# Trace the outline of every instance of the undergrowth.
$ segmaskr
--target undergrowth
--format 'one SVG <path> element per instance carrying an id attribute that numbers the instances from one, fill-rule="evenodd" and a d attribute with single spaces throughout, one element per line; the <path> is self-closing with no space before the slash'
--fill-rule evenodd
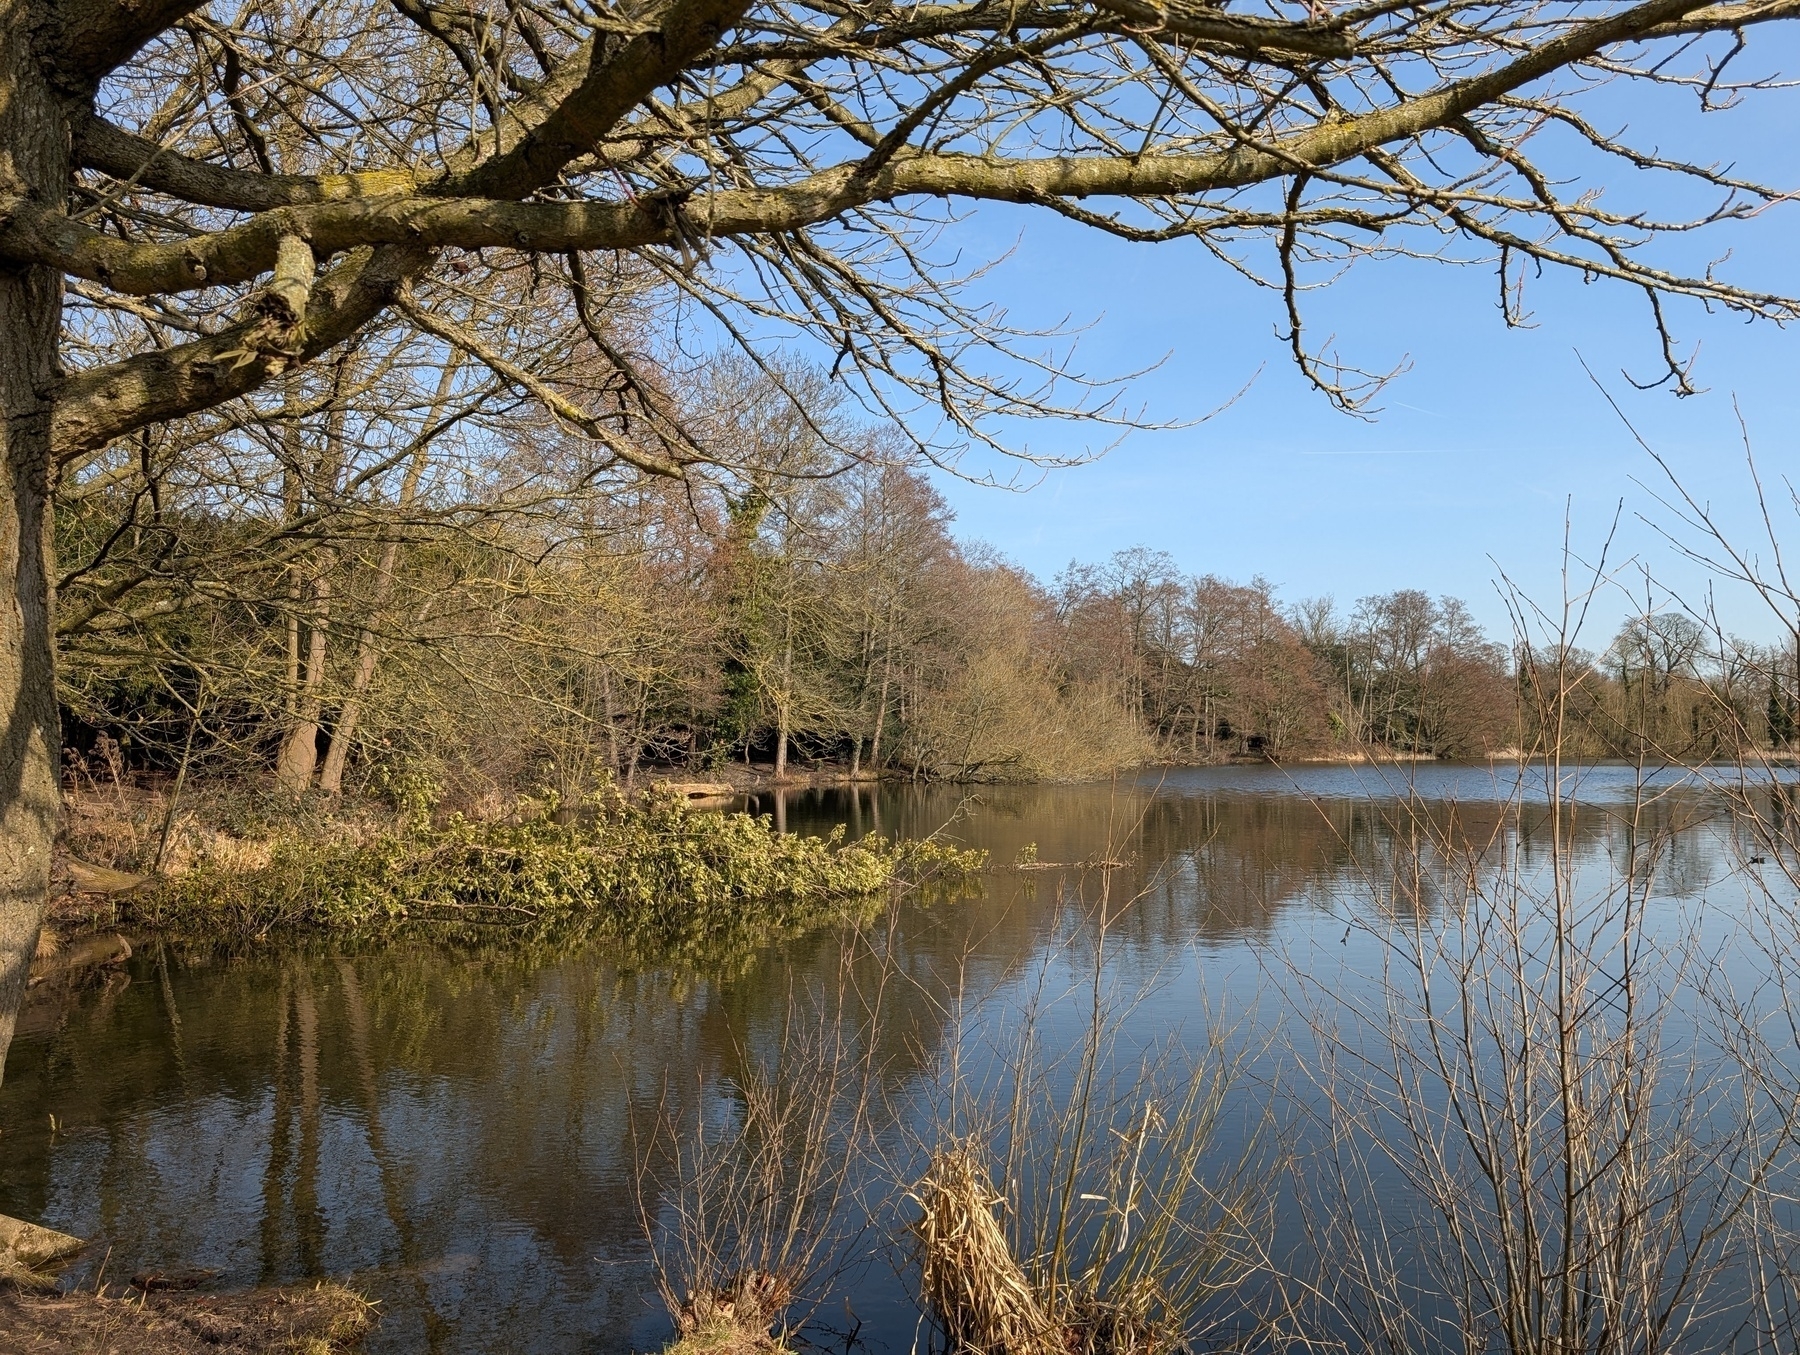
<path id="1" fill-rule="evenodd" d="M 422 821 L 356 842 L 325 842 L 297 837 L 275 842 L 266 865 L 245 870 L 204 863 L 130 900 L 131 919 L 147 926 L 259 936 L 279 931 L 389 931 L 416 922 L 448 922 L 540 932 L 573 928 L 657 943 L 659 949 L 708 948 L 739 931 L 771 936 L 859 913 L 896 883 L 954 882 L 971 876 L 985 865 L 985 854 L 922 841 L 845 840 L 841 828 L 825 838 L 778 834 L 765 816 L 690 811 L 677 796 L 628 797 L 607 789 L 569 807 L 549 796 L 526 806 L 510 823 L 478 823 L 456 817 L 437 827 Z"/>

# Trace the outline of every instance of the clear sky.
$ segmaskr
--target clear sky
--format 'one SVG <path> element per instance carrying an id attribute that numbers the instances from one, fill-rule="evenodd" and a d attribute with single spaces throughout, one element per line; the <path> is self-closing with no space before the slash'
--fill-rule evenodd
<path id="1" fill-rule="evenodd" d="M 1131 399 L 1155 420 L 1195 420 L 1250 387 L 1226 410 L 1192 427 L 1136 434 L 1092 465 L 1052 472 L 1027 493 L 1010 493 L 939 479 L 966 538 L 984 540 L 1041 576 L 1137 544 L 1168 551 L 1185 571 L 1268 577 L 1289 600 L 1329 593 L 1343 606 L 1366 594 L 1410 586 L 1463 597 L 1496 635 L 1510 629 L 1494 583 L 1502 571 L 1541 602 L 1558 598 L 1565 513 L 1581 551 L 1596 552 L 1622 499 L 1626 508 L 1614 558 L 1638 558 L 1689 595 L 1705 581 L 1636 516 L 1674 523 L 1633 480 L 1656 486 L 1661 478 L 1577 361 L 1578 352 L 1690 488 L 1746 539 L 1758 529 L 1734 403 L 1742 410 L 1765 479 L 1800 478 L 1800 333 L 1676 304 L 1672 326 L 1687 346 L 1699 343 L 1698 397 L 1634 391 L 1622 373 L 1661 375 L 1643 298 L 1618 286 L 1549 275 L 1526 295 L 1536 328 L 1508 331 L 1498 315 L 1494 271 L 1406 262 L 1367 262 L 1312 300 L 1312 331 L 1367 369 L 1412 364 L 1377 400 L 1381 411 L 1368 423 L 1337 413 L 1295 373 L 1276 334 L 1278 296 L 1252 288 L 1193 245 L 1129 246 L 1038 212 L 984 208 L 947 236 L 977 253 L 1013 245 L 1011 255 L 980 287 L 1019 323 L 1082 325 L 1077 366 L 1093 374 L 1117 374 L 1161 363 L 1131 387 Z M 1705 159 L 1735 159 L 1747 172 L 1800 188 L 1800 90 L 1782 90 L 1739 112 L 1699 119 L 1691 104 L 1626 110 L 1662 149 L 1707 147 Z M 1738 281 L 1800 295 L 1800 202 L 1691 245 L 1690 262 L 1734 252 L 1725 269 Z M 1768 614 L 1729 590 L 1718 598 L 1726 625 L 1754 637 L 1774 636 Z M 1092 429 L 1073 424 L 1028 429 L 1035 450 L 1072 453 L 1096 441 Z M 1604 599 L 1587 645 L 1600 648 L 1629 606 L 1616 592 Z M 1800 514 L 1782 518 L 1795 561 L 1800 562 Z M 1777 56 L 1800 72 L 1800 43 L 1785 42 Z"/>

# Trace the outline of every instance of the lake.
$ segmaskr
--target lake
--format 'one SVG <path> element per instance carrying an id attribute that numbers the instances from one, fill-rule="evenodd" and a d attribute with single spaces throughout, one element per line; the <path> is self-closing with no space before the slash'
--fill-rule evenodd
<path id="1" fill-rule="evenodd" d="M 802 1014 L 855 992 L 883 1013 L 860 1037 L 877 1043 L 881 1104 L 871 1131 L 895 1176 L 918 1170 L 954 1068 L 976 1098 L 1002 1083 L 1026 1015 L 1053 1096 L 1074 1076 L 1054 1055 L 1080 1046 L 1102 994 L 1112 1069 L 1218 1050 L 1237 1067 L 1209 1149 L 1221 1164 L 1310 1161 L 1268 1197 L 1267 1252 L 1301 1257 L 1324 1236 L 1295 1195 L 1315 1179 L 1323 1097 L 1313 1060 L 1355 1049 L 1386 1011 L 1396 944 L 1454 913 L 1454 882 L 1551 890 L 1591 902 L 1639 869 L 1647 887 L 1592 924 L 1610 947 L 1634 905 L 1663 967 L 1703 953 L 1713 984 L 1648 978 L 1644 991 L 1667 999 L 1656 1039 L 1711 1059 L 1728 1044 L 1691 995 L 1729 990 L 1773 1011 L 1766 979 L 1783 952 L 1746 924 L 1795 894 L 1779 870 L 1794 788 L 1730 769 L 1642 777 L 1627 766 L 1572 770 L 1552 815 L 1541 769 L 1426 765 L 1173 770 L 1111 785 L 869 788 L 788 794 L 780 816 L 789 831 L 936 833 L 988 850 L 996 867 L 966 897 L 904 896 L 884 917 L 697 970 L 628 966 L 605 946 L 445 946 L 423 935 L 384 945 L 266 944 L 235 952 L 143 938 L 121 973 L 33 991 L 0 1090 L 0 1210 L 100 1241 L 69 1278 L 80 1284 L 178 1264 L 217 1268 L 222 1286 L 336 1277 L 379 1299 L 384 1316 L 368 1350 L 476 1353 L 653 1350 L 671 1329 L 657 1298 L 643 1219 L 664 1219 L 669 1201 L 635 1186 L 659 1117 L 726 1123 L 749 1066 L 780 1061 Z M 902 1352 L 923 1339 L 893 1182 L 849 1239 L 809 1333 L 820 1344 Z M 1394 1165 L 1377 1163 L 1361 1175 L 1357 1206 L 1417 1221 Z M 1793 1042 L 1763 1028 L 1783 1078 Z"/>

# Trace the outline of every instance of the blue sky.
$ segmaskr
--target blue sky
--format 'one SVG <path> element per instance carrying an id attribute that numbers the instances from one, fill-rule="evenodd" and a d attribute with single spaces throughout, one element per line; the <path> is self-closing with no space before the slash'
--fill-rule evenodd
<path id="1" fill-rule="evenodd" d="M 1079 325 L 1078 367 L 1093 374 L 1118 374 L 1161 363 L 1129 392 L 1152 419 L 1195 420 L 1251 384 L 1230 408 L 1193 427 L 1135 434 L 1093 465 L 1052 472 L 1027 493 L 1009 493 L 940 479 L 965 537 L 985 541 L 1041 576 L 1137 544 L 1168 551 L 1186 571 L 1269 577 L 1290 600 L 1328 592 L 1345 606 L 1360 596 L 1407 586 L 1463 597 L 1493 633 L 1509 631 L 1495 583 L 1502 570 L 1534 599 L 1556 599 L 1566 514 L 1578 549 L 1596 552 L 1622 499 L 1626 508 L 1614 559 L 1638 558 L 1686 595 L 1700 596 L 1707 581 L 1635 515 L 1674 525 L 1634 481 L 1661 478 L 1577 360 L 1578 352 L 1693 491 L 1745 540 L 1758 528 L 1734 402 L 1746 421 L 1764 478 L 1800 477 L 1800 333 L 1676 304 L 1671 314 L 1679 339 L 1699 346 L 1698 397 L 1634 391 L 1622 374 L 1660 375 L 1643 299 L 1621 287 L 1547 275 L 1526 296 L 1536 328 L 1506 330 L 1496 309 L 1494 272 L 1405 261 L 1366 263 L 1312 300 L 1314 336 L 1334 335 L 1344 356 L 1369 369 L 1411 363 L 1376 401 L 1382 411 L 1369 423 L 1338 414 L 1294 372 L 1276 335 L 1277 297 L 1253 288 L 1192 245 L 1130 246 L 1037 212 L 986 208 L 949 232 L 948 242 L 981 251 L 1014 247 L 981 288 L 1018 323 Z M 1784 184 L 1800 186 L 1800 91 L 1778 91 L 1735 113 L 1700 119 L 1686 106 L 1632 109 L 1647 141 L 1705 151 Z M 1787 204 L 1748 226 L 1732 226 L 1688 246 L 1690 260 L 1734 253 L 1726 268 L 1735 280 L 1800 295 L 1800 204 Z M 1773 622 L 1749 599 L 1725 589 L 1717 598 L 1726 625 L 1755 637 L 1773 636 Z M 1072 453 L 1096 440 L 1091 429 L 1071 424 L 1027 430 L 1034 450 Z M 1609 590 L 1586 642 L 1598 648 L 1630 606 L 1623 595 Z M 1788 511 L 1789 544 L 1800 561 L 1800 516 Z"/>

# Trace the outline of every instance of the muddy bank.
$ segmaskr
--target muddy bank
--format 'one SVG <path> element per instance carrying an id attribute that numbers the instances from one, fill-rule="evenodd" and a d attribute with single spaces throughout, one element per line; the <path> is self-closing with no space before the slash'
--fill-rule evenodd
<path id="1" fill-rule="evenodd" d="M 126 1290 L 122 1293 L 37 1293 L 0 1287 L 0 1327 L 6 1349 L 41 1355 L 276 1355 L 330 1355 L 350 1349 L 372 1326 L 373 1306 L 340 1285 L 324 1284 L 228 1294 Z"/>

